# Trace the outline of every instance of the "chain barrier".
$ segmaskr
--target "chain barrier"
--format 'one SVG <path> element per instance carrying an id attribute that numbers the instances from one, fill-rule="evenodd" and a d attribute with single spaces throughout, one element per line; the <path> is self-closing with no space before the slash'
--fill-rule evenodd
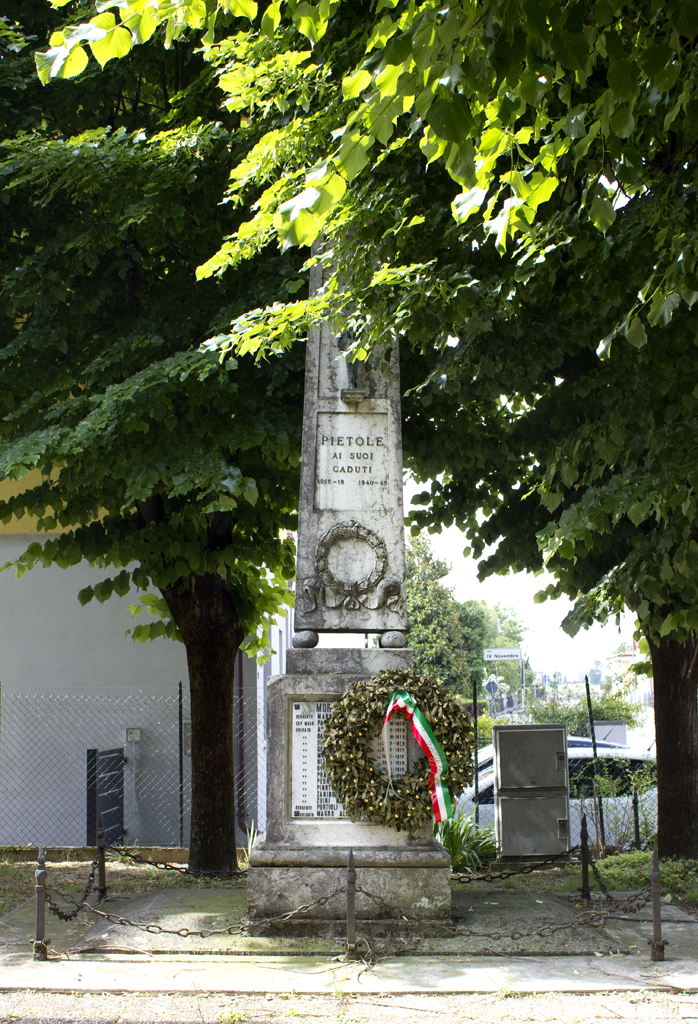
<path id="1" fill-rule="evenodd" d="M 534 864 L 525 865 L 519 869 L 476 876 L 463 873 L 452 873 L 452 879 L 463 883 L 500 881 L 518 875 L 525 875 L 555 864 L 581 849 L 579 845 L 572 848 L 565 853 L 556 855 Z M 617 902 L 616 898 L 611 894 L 598 869 L 596 862 L 589 853 L 589 863 L 601 891 L 610 901 Z"/>
<path id="2" fill-rule="evenodd" d="M 464 883 L 479 882 L 483 881 L 488 882 L 503 880 L 518 875 L 522 875 L 529 874 L 555 864 L 581 849 L 581 846 L 575 846 L 568 851 L 551 857 L 534 864 L 529 864 L 515 870 L 492 873 L 477 876 L 464 873 L 452 873 L 452 880 L 458 881 Z"/>
<path id="3" fill-rule="evenodd" d="M 96 856 L 92 863 L 87 882 L 82 894 L 77 901 L 72 898 L 66 898 L 66 902 L 71 902 L 75 904 L 76 909 L 69 911 L 64 911 L 55 903 L 50 899 L 47 889 L 46 896 L 46 901 L 52 913 L 63 921 L 69 921 L 77 917 L 83 908 L 90 905 L 85 902 L 90 893 L 95 881 L 95 875 L 99 862 Z M 62 897 L 63 893 L 57 893 Z"/>
<path id="4" fill-rule="evenodd" d="M 99 910 L 84 901 L 80 903 L 68 894 L 55 890 L 49 890 L 55 895 L 76 906 L 77 910 L 67 917 L 51 898 L 47 887 L 46 900 L 52 912 L 63 920 L 67 920 L 76 915 L 81 910 L 87 911 L 116 925 L 132 927 L 151 934 L 166 934 L 184 937 L 196 937 L 207 938 L 214 935 L 225 935 L 242 934 L 247 931 L 249 924 L 230 925 L 226 928 L 192 930 L 187 928 L 170 929 L 154 923 L 136 922 L 119 915 Z M 337 896 L 347 892 L 344 886 L 310 903 L 273 917 L 255 920 L 255 927 L 278 921 L 286 921 L 298 916 L 306 914 L 315 907 L 322 906 Z"/>
<path id="5" fill-rule="evenodd" d="M 608 897 L 609 900 L 614 901 L 616 900 L 609 891 L 607 886 L 600 874 L 594 859 L 590 856 L 588 860 L 600 889 L 604 895 Z"/>
<path id="6" fill-rule="evenodd" d="M 487 933 L 452 928 L 447 925 L 436 922 L 428 922 L 413 915 L 401 912 L 400 916 L 409 921 L 417 922 L 423 925 L 428 924 L 435 928 L 440 928 L 454 935 L 462 935 L 496 940 L 507 939 L 516 940 L 529 937 L 547 937 L 565 929 L 584 926 L 601 927 L 612 911 L 615 915 L 619 911 L 630 913 L 636 913 L 648 903 L 651 897 L 650 885 L 622 901 L 614 901 L 615 905 L 606 911 L 591 909 L 582 912 L 568 921 L 556 924 L 547 923 L 532 931 L 522 931 L 515 929 L 510 932 L 498 931 Z M 375 902 L 394 918 L 395 911 L 383 898 L 357 885 L 356 890 Z"/>
<path id="7" fill-rule="evenodd" d="M 106 849 L 135 863 L 151 866 L 160 870 L 171 871 L 184 875 L 200 878 L 226 878 L 245 877 L 248 869 L 232 869 L 227 872 L 203 871 L 165 862 L 155 861 L 141 856 L 121 847 L 107 846 Z"/>

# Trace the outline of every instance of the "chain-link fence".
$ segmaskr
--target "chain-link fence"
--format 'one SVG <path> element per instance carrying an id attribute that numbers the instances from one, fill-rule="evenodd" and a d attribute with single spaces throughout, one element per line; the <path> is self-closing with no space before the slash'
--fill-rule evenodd
<path id="1" fill-rule="evenodd" d="M 108 843 L 135 846 L 187 847 L 189 842 L 191 795 L 190 718 L 187 684 L 166 694 L 109 695 L 104 693 L 32 695 L 2 692 L 0 704 L 0 845 L 94 846 L 98 808 L 104 815 Z M 589 756 L 569 759 L 570 801 L 569 836 L 571 846 L 580 843 L 582 814 L 587 814 L 590 841 L 598 850 L 603 830 L 605 845 L 627 850 L 636 843 L 636 822 L 641 846 L 649 844 L 657 829 L 656 772 L 654 762 L 602 756 L 597 763 Z M 252 824 L 262 832 L 266 826 L 266 676 L 246 660 L 236 672 L 234 718 L 237 823 L 241 843 Z M 492 769 L 482 771 L 478 813 L 480 827 L 495 823 Z M 473 790 L 458 801 L 458 811 L 475 812 Z M 637 791 L 636 811 L 633 805 L 633 786 Z"/>
<path id="2" fill-rule="evenodd" d="M 2 693 L 0 704 L 0 845 L 94 846 L 97 812 L 103 813 L 108 843 L 135 846 L 188 847 L 191 811 L 191 734 L 188 689 L 186 685 L 171 693 L 116 696 L 100 693 L 76 695 Z M 236 816 L 241 840 L 252 823 L 258 828 L 265 828 L 266 803 L 265 693 L 243 679 L 237 690 L 234 708 L 236 779 Z"/>

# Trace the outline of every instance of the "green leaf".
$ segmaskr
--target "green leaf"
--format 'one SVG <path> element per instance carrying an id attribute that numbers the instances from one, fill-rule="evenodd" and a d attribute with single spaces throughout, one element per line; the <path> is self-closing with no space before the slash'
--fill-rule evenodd
<path id="1" fill-rule="evenodd" d="M 552 47 L 556 58 L 563 67 L 578 71 L 585 71 L 589 57 L 589 47 L 585 36 L 581 33 L 576 33 L 563 30 L 552 34 Z"/>
<path id="2" fill-rule="evenodd" d="M 436 134 L 447 141 L 457 143 L 463 142 L 475 128 L 475 124 L 468 102 L 459 94 L 455 94 L 449 99 L 440 99 L 433 103 L 428 112 L 428 122 Z"/>
<path id="3" fill-rule="evenodd" d="M 621 59 L 613 62 L 608 70 L 607 77 L 609 86 L 613 92 L 616 99 L 623 100 L 630 98 L 633 94 L 637 86 L 637 73 L 634 64 L 630 61 L 626 59 Z"/>
<path id="4" fill-rule="evenodd" d="M 324 35 L 327 29 L 330 5 L 328 0 L 323 0 L 316 6 L 312 6 L 304 0 L 295 9 L 293 16 L 293 21 L 297 29 L 310 40 L 311 44 L 318 42 Z"/>
<path id="5" fill-rule="evenodd" d="M 81 45 L 73 47 L 62 65 L 57 72 L 52 73 L 52 77 L 66 79 L 74 77 L 78 75 L 84 70 L 88 63 L 88 54 Z"/>
<path id="6" fill-rule="evenodd" d="M 649 77 L 653 79 L 662 71 L 671 64 L 673 53 L 672 47 L 667 44 L 655 44 L 650 46 L 640 54 L 638 59 L 640 66 L 645 74 Z"/>
<path id="7" fill-rule="evenodd" d="M 551 82 L 547 79 L 540 81 L 541 75 L 536 71 L 528 69 L 520 76 L 518 90 L 519 95 L 531 106 L 537 107 L 547 92 L 551 87 Z"/>
<path id="8" fill-rule="evenodd" d="M 49 49 L 48 53 L 39 51 L 35 52 L 34 56 L 38 77 L 43 85 L 47 85 L 50 81 L 52 68 L 54 63 L 55 57 Z"/>
<path id="9" fill-rule="evenodd" d="M 132 46 L 132 39 L 131 34 L 124 26 L 115 26 L 115 16 L 108 12 L 99 15 L 91 20 L 91 24 L 95 24 L 107 32 L 102 39 L 90 43 L 93 54 L 102 68 L 109 60 L 123 57 L 129 52 Z"/>
<path id="10" fill-rule="evenodd" d="M 542 203 L 549 201 L 556 190 L 560 180 L 554 175 L 544 175 L 537 170 L 532 176 L 530 182 L 530 191 L 528 195 L 524 197 L 526 206 L 535 211 Z"/>
<path id="11" fill-rule="evenodd" d="M 252 21 L 257 15 L 258 6 L 255 0 L 223 0 L 223 6 L 225 10 L 239 17 L 244 17 Z"/>
<path id="12" fill-rule="evenodd" d="M 358 132 L 343 135 L 341 147 L 338 154 L 335 158 L 336 165 L 349 182 L 353 181 L 369 163 L 367 152 L 375 140 L 368 136 L 360 136 Z"/>
<path id="13" fill-rule="evenodd" d="M 609 199 L 597 197 L 592 202 L 589 211 L 590 218 L 595 227 L 605 234 L 608 229 L 612 226 L 616 219 L 616 212 Z"/>
<path id="14" fill-rule="evenodd" d="M 667 295 L 659 289 L 654 292 L 650 306 L 650 310 L 648 314 L 648 321 L 653 326 L 666 326 L 671 320 L 675 310 L 679 307 L 681 300 L 680 295 L 674 292 Z"/>
<path id="15" fill-rule="evenodd" d="M 475 187 L 466 192 L 459 195 L 454 199 L 452 206 L 453 215 L 458 223 L 464 223 L 471 216 L 479 210 L 486 197 L 488 189 Z M 432 396 L 428 396 L 430 400 Z"/>
<path id="16" fill-rule="evenodd" d="M 628 138 L 633 132 L 635 125 L 635 120 L 633 115 L 629 106 L 621 106 L 614 113 L 610 123 L 613 132 L 621 138 Z"/>
<path id="17" fill-rule="evenodd" d="M 698 33 L 698 0 L 675 0 L 665 8 L 667 19 L 680 35 L 692 41 Z"/>
<path id="18" fill-rule="evenodd" d="M 632 346 L 639 349 L 643 347 L 647 344 L 647 335 L 643 324 L 639 317 L 633 317 L 629 323 L 626 333 L 627 340 Z"/>
<path id="19" fill-rule="evenodd" d="M 261 31 L 269 38 L 273 38 L 275 32 L 279 25 L 281 16 L 280 14 L 281 0 L 277 0 L 269 5 L 262 16 L 261 25 Z"/>
<path id="20" fill-rule="evenodd" d="M 372 76 L 370 72 L 365 70 L 360 70 L 354 74 L 343 79 L 342 84 L 343 95 L 345 99 L 355 99 L 372 83 Z"/>

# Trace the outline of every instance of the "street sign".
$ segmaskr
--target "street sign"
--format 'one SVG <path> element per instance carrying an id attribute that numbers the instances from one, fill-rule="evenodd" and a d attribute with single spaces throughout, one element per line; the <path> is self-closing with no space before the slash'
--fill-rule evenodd
<path id="1" fill-rule="evenodd" d="M 521 648 L 500 648 L 496 649 L 484 649 L 484 661 L 501 661 L 522 660 L 522 652 Z"/>
<path id="2" fill-rule="evenodd" d="M 492 696 L 494 696 L 498 689 L 498 685 L 494 679 L 490 679 L 485 685 L 485 690 Z"/>

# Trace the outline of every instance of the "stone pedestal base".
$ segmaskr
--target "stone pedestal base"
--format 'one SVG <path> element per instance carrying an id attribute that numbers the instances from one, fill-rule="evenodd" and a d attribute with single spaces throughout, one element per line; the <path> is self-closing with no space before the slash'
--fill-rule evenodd
<path id="1" fill-rule="evenodd" d="M 413 850 L 391 847 L 360 848 L 354 850 L 357 879 L 356 916 L 358 932 L 369 938 L 401 934 L 435 934 L 432 925 L 451 924 L 450 860 L 438 843 Z M 314 935 L 341 936 L 346 933 L 347 894 L 342 893 L 303 914 L 285 921 L 265 921 L 306 904 L 311 904 L 337 889 L 346 887 L 346 851 L 335 848 L 311 847 L 292 849 L 264 844 L 253 851 L 248 877 L 248 916 L 251 935 Z"/>
<path id="2" fill-rule="evenodd" d="M 404 649 L 298 649 L 288 652 L 289 675 L 273 677 L 268 682 L 267 753 L 267 824 L 264 840 L 252 850 L 248 876 L 248 917 L 251 935 L 315 935 L 346 936 L 347 901 L 344 893 L 289 920 L 268 921 L 345 887 L 348 851 L 353 850 L 358 886 L 380 898 L 374 899 L 356 891 L 357 932 L 367 938 L 408 934 L 434 934 L 434 927 L 451 924 L 450 858 L 444 849 L 434 838 L 429 824 L 413 835 L 370 823 L 349 821 L 335 801 L 316 802 L 315 786 L 329 788 L 321 771 L 319 751 L 307 737 L 318 733 L 307 724 L 315 711 L 325 713 L 349 687 L 383 669 L 403 669 L 412 667 L 412 652 Z M 298 737 L 302 783 L 293 797 L 293 737 Z"/>

